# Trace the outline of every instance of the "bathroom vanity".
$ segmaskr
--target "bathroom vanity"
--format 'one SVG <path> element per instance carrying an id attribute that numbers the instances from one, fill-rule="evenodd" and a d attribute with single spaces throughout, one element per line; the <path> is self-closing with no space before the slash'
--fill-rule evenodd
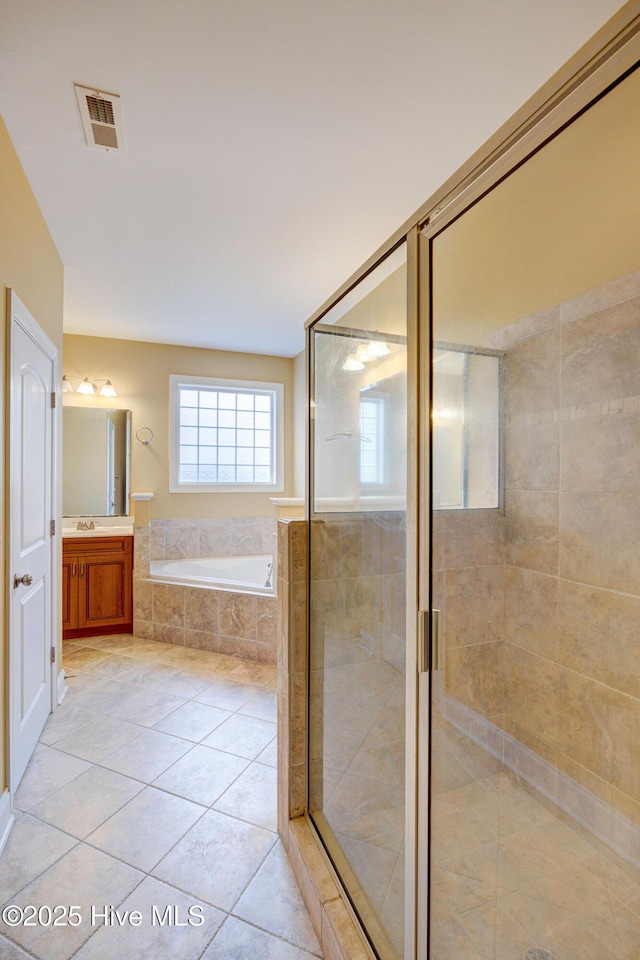
<path id="1" fill-rule="evenodd" d="M 66 536 L 63 540 L 63 568 L 62 587 L 63 635 L 65 639 L 111 633 L 132 632 L 132 587 L 133 537 L 129 535 L 81 535 L 79 530 L 77 536 Z"/>

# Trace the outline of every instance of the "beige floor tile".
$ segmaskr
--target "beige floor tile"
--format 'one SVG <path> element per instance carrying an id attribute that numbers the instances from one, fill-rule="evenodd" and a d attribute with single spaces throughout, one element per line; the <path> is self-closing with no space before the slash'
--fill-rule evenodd
<path id="1" fill-rule="evenodd" d="M 234 908 L 234 914 L 274 934 L 294 943 L 299 947 L 313 954 L 320 954 L 320 948 L 290 866 L 282 845 L 279 841 L 266 859 Z M 275 889 L 278 893 L 274 898 Z"/>
<path id="2" fill-rule="evenodd" d="M 89 768 L 89 763 L 85 760 L 74 756 L 70 756 L 43 744 L 37 744 L 28 766 L 21 781 L 15 796 L 15 805 L 20 810 L 27 810 L 43 799 L 49 794 L 74 779 Z"/>
<path id="3" fill-rule="evenodd" d="M 146 693 L 149 688 L 148 684 L 143 679 L 134 680 L 124 678 L 120 679 L 103 679 L 100 686 L 100 693 L 109 696 L 121 703 L 137 695 Z"/>
<path id="4" fill-rule="evenodd" d="M 252 763 L 214 804 L 214 808 L 220 811 L 273 831 L 277 831 L 277 771 L 271 767 L 262 764 Z"/>
<path id="5" fill-rule="evenodd" d="M 148 873 L 184 834 L 194 825 L 204 812 L 204 807 L 152 787 L 147 787 L 118 811 L 86 838 L 88 843 Z"/>
<path id="6" fill-rule="evenodd" d="M 112 960 L 118 956 L 126 960 L 131 956 L 138 960 L 197 960 L 224 920 L 225 914 L 210 905 L 194 903 L 193 898 L 151 877 L 147 877 L 142 883 L 119 907 L 119 911 L 139 911 L 142 921 L 139 926 L 103 927 L 78 951 L 77 960 Z M 170 916 L 185 926 L 161 924 L 157 918 L 164 918 L 166 906 L 171 908 Z"/>
<path id="7" fill-rule="evenodd" d="M 94 765 L 70 783 L 51 794 L 38 804 L 31 808 L 32 815 L 80 839 L 85 837 L 143 789 L 143 785 L 138 781 L 125 777 L 118 773 Z"/>
<path id="8" fill-rule="evenodd" d="M 503 909 L 499 900 L 494 900 L 460 914 L 459 920 L 485 960 L 520 960 L 528 948 L 535 947 L 536 943 L 522 926 Z"/>
<path id="9" fill-rule="evenodd" d="M 49 717 L 39 738 L 41 743 L 52 745 L 61 739 L 74 733 L 86 724 L 96 719 L 94 711 L 83 705 L 77 706 L 71 701 L 69 703 L 65 702 L 57 708 L 56 712 Z"/>
<path id="10" fill-rule="evenodd" d="M 198 822 L 153 870 L 154 876 L 224 910 L 230 911 L 238 897 L 276 840 L 276 834 L 210 809 Z"/>
<path id="11" fill-rule="evenodd" d="M 63 665 L 67 673 L 72 673 L 75 671 L 107 659 L 110 655 L 109 650 L 102 650 L 86 647 L 74 650 L 63 658 Z"/>
<path id="12" fill-rule="evenodd" d="M 195 697 L 206 689 L 210 683 L 210 679 L 192 671 L 182 671 L 178 670 L 160 681 L 156 686 L 157 690 L 167 694 L 185 699 L 190 699 Z"/>
<path id="13" fill-rule="evenodd" d="M 28 960 L 28 955 L 18 947 L 2 936 L 0 936 L 0 957 L 3 960 Z"/>
<path id="14" fill-rule="evenodd" d="M 253 685 L 224 677 L 213 679 L 209 678 L 209 683 L 205 689 L 194 698 L 198 701 L 233 711 L 237 710 L 245 704 L 256 695 L 257 687 Z"/>
<path id="15" fill-rule="evenodd" d="M 484 960 L 460 923 L 457 919 L 453 918 L 432 924 L 430 942 L 432 955 L 440 960 Z"/>
<path id="16" fill-rule="evenodd" d="M 128 743 L 141 734 L 140 726 L 111 715 L 99 718 L 82 727 L 74 733 L 56 742 L 56 749 L 91 762 L 98 762 L 118 748 Z"/>
<path id="17" fill-rule="evenodd" d="M 112 651 L 128 651 L 133 649 L 136 645 L 136 638 L 129 634 L 115 634 L 92 638 L 85 638 L 84 643 L 86 647 Z"/>
<path id="18" fill-rule="evenodd" d="M 232 671 L 232 677 L 238 680 L 251 682 L 263 685 L 267 685 L 275 679 L 277 675 L 277 670 L 276 665 L 256 663 L 248 660 L 244 660 Z"/>
<path id="19" fill-rule="evenodd" d="M 104 658 L 83 668 L 82 671 L 84 677 L 89 677 L 109 679 L 114 679 L 119 677 L 126 679 L 130 672 L 136 669 L 137 665 L 137 661 L 121 652 L 108 651 L 108 655 L 104 656 Z M 106 654 L 107 650 L 103 650 L 102 653 Z"/>
<path id="20" fill-rule="evenodd" d="M 208 747 L 197 745 L 154 781 L 154 786 L 207 806 L 211 805 L 223 794 L 248 766 L 249 760 Z"/>
<path id="21" fill-rule="evenodd" d="M 154 729 L 181 737 L 194 742 L 198 742 L 202 740 L 225 720 L 231 716 L 230 711 L 201 703 L 187 702 L 153 725 Z"/>
<path id="22" fill-rule="evenodd" d="M 252 698 L 239 709 L 238 713 L 274 722 L 277 720 L 277 697 L 275 691 L 268 688 L 259 690 Z"/>
<path id="23" fill-rule="evenodd" d="M 231 915 L 226 921 L 203 956 L 201 960 L 311 960 L 312 954 L 280 939 Z"/>
<path id="24" fill-rule="evenodd" d="M 276 724 L 271 722 L 235 714 L 228 719 L 202 742 L 206 745 L 250 759 L 254 759 L 273 739 L 276 733 Z"/>
<path id="25" fill-rule="evenodd" d="M 44 870 L 65 854 L 76 844 L 76 840 L 54 828 L 37 820 L 26 814 L 17 812 L 15 822 L 2 854 L 0 862 L 0 903 L 6 902 L 12 894 L 18 891 Z"/>
<path id="26" fill-rule="evenodd" d="M 118 717 L 147 727 L 151 727 L 186 702 L 183 698 L 179 698 L 157 690 L 153 687 L 126 700 L 114 713 Z"/>
<path id="27" fill-rule="evenodd" d="M 83 843 L 80 843 L 10 900 L 20 906 L 33 905 L 78 905 L 83 922 L 77 926 L 57 926 L 13 927 L 10 937 L 41 960 L 67 960 L 94 931 L 90 922 L 90 906 L 105 903 L 119 903 L 143 880 L 143 875 L 131 867 Z M 4 924 L 0 924 L 0 933 L 7 934 Z"/>
<path id="28" fill-rule="evenodd" d="M 273 767 L 277 767 L 277 742 L 275 739 L 257 756 L 256 761 Z"/>
<path id="29" fill-rule="evenodd" d="M 144 729 L 136 739 L 111 753 L 101 761 L 101 765 L 120 773 L 148 783 L 154 780 L 193 747 L 190 742 L 154 730 Z"/>

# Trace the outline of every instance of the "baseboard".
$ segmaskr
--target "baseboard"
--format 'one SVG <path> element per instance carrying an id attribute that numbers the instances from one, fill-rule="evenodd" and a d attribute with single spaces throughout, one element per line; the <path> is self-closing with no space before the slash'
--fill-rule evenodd
<path id="1" fill-rule="evenodd" d="M 443 712 L 446 720 L 495 757 L 544 796 L 635 868 L 640 869 L 640 828 L 625 816 L 528 748 L 511 735 L 450 696 L 445 696 Z"/>
<path id="2" fill-rule="evenodd" d="M 64 668 L 61 668 L 57 677 L 57 705 L 59 705 L 63 702 L 69 687 L 66 684 L 66 677 Z"/>
<path id="3" fill-rule="evenodd" d="M 8 788 L 0 796 L 0 854 L 1 854 L 7 841 L 13 825 L 15 818 L 12 811 L 11 796 Z"/>

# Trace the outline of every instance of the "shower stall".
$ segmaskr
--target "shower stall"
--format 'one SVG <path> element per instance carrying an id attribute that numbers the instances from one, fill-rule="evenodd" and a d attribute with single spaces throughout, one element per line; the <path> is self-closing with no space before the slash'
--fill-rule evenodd
<path id="1" fill-rule="evenodd" d="M 474 163 L 376 257 L 308 325 L 309 391 L 309 622 L 307 814 L 373 955 L 384 960 L 628 960 L 640 956 L 640 162 L 640 87 L 638 17 L 629 18 L 615 48 L 600 44 L 556 96 L 542 100 L 492 142 L 488 163 Z"/>

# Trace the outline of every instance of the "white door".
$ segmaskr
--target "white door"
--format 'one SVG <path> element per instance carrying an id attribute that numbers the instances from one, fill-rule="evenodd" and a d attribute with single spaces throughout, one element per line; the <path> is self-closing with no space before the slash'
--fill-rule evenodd
<path id="1" fill-rule="evenodd" d="M 54 514 L 54 413 L 52 397 L 55 381 L 57 351 L 18 298 L 10 291 L 10 354 L 9 553 L 10 701 L 11 790 L 16 790 L 53 704 L 51 645 L 55 642 L 54 612 L 57 608 L 53 586 L 57 579 L 54 574 L 55 552 L 53 548 L 51 524 Z"/>

